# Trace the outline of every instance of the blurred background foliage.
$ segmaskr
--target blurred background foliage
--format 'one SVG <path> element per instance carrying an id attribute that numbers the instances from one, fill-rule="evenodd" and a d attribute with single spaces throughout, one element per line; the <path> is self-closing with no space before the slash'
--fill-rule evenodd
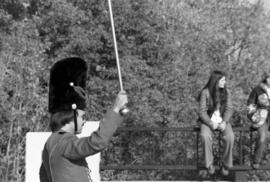
<path id="1" fill-rule="evenodd" d="M 251 4 L 246 1 L 230 0 L 112 0 L 124 87 L 129 96 L 131 113 L 126 118 L 123 126 L 164 127 L 178 127 L 193 126 L 197 124 L 197 103 L 196 98 L 200 90 L 206 83 L 211 72 L 215 69 L 224 70 L 227 74 L 227 84 L 232 93 L 235 113 L 232 119 L 233 126 L 249 125 L 246 115 L 245 106 L 248 95 L 253 87 L 258 84 L 263 74 L 270 71 L 270 23 L 269 13 L 265 10 L 261 1 Z M 88 96 L 88 112 L 89 120 L 99 120 L 112 103 L 119 89 L 107 0 L 1 0 L 0 5 L 0 133 L 0 181 L 24 181 L 24 174 L 25 136 L 28 131 L 49 131 L 49 116 L 47 110 L 47 105 L 49 70 L 53 63 L 63 58 L 71 56 L 78 56 L 86 60 L 89 66 L 89 76 L 87 88 Z M 195 140 L 189 135 L 184 137 L 180 134 L 152 132 L 148 133 L 133 133 L 125 132 L 117 135 L 103 155 L 102 164 L 129 164 L 133 163 L 144 164 L 183 164 L 183 158 L 194 158 L 194 149 L 187 147 Z M 112 180 L 174 180 L 179 179 L 179 171 L 105 171 L 101 173 L 103 179 Z M 269 180 L 269 172 L 250 174 L 250 180 Z M 264 157 L 267 163 L 270 159 L 269 154 Z M 269 144 L 266 153 L 270 151 Z"/>

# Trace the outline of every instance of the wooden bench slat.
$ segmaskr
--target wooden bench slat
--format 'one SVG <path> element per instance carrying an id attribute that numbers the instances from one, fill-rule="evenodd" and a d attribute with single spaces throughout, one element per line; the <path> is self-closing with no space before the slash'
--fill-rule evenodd
<path id="1" fill-rule="evenodd" d="M 198 168 L 194 165 L 100 165 L 100 169 L 103 170 L 116 170 L 114 169 L 123 170 L 195 170 Z"/>
<path id="2" fill-rule="evenodd" d="M 196 165 L 100 165 L 100 169 L 103 170 L 193 170 L 206 169 L 202 166 L 199 166 L 198 169 Z M 238 165 L 234 166 L 229 170 L 234 171 L 239 171 L 254 170 L 251 166 L 241 165 Z M 268 165 L 264 165 L 260 166 L 257 170 L 270 170 L 270 164 Z M 215 166 L 215 169 L 218 170 L 219 168 L 219 166 Z"/>
<path id="3" fill-rule="evenodd" d="M 200 131 L 200 127 L 199 126 L 195 126 L 195 127 L 164 127 L 163 128 L 159 127 L 121 127 L 116 130 L 118 131 L 187 131 L 191 132 L 196 131 Z M 249 127 L 233 127 L 233 131 L 255 131 Z"/>

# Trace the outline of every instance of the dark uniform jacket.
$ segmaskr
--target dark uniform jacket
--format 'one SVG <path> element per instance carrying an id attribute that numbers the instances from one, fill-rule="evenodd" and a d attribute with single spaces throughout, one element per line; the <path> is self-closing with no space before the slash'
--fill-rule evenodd
<path id="1" fill-rule="evenodd" d="M 250 94 L 247 103 L 248 109 L 248 113 L 247 115 L 250 120 L 254 122 L 254 125 L 258 121 L 253 121 L 255 118 L 255 120 L 257 119 L 256 117 L 254 118 L 255 114 L 259 119 L 263 119 L 267 122 L 270 123 L 269 111 L 270 105 L 270 100 L 266 89 L 267 89 L 265 84 L 261 83 L 254 88 Z M 264 110 L 269 113 L 268 114 L 266 118 L 261 118 L 264 116 L 260 116 L 262 110 Z"/>
<path id="2" fill-rule="evenodd" d="M 52 133 L 48 139 L 44 147 L 42 155 L 42 164 L 40 168 L 40 182 L 87 182 L 91 181 L 90 174 L 85 157 L 98 153 L 108 145 L 110 139 L 117 128 L 123 120 L 121 116 L 112 111 L 108 111 L 101 122 L 98 130 L 94 132 L 88 137 L 78 138 L 76 135 L 66 132 L 60 130 L 60 131 Z"/>
<path id="3" fill-rule="evenodd" d="M 204 89 L 201 94 L 199 100 L 199 121 L 209 126 L 210 126 L 212 121 L 210 119 L 213 112 L 213 110 L 211 107 L 213 104 L 213 102 L 210 96 L 209 90 L 208 89 Z M 229 92 L 227 90 L 227 99 L 225 105 L 225 110 L 222 118 L 224 122 L 229 122 L 230 118 L 231 118 L 233 113 L 233 109 L 231 100 L 231 96 Z"/>

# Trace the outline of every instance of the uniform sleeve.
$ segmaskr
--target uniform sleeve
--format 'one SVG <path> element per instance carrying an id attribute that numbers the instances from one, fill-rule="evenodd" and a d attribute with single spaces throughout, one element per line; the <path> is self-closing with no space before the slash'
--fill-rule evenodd
<path id="1" fill-rule="evenodd" d="M 62 143 L 64 149 L 63 152 L 64 157 L 71 159 L 75 159 L 82 158 L 89 156 L 101 151 L 102 150 L 107 146 L 109 142 L 116 130 L 123 120 L 123 118 L 118 114 L 111 110 L 109 110 L 105 115 L 103 119 L 100 122 L 99 128 L 88 137 L 78 138 L 76 136 L 69 134 L 68 135 Z"/>
<path id="2" fill-rule="evenodd" d="M 39 173 L 40 181 L 41 182 L 50 182 L 47 174 L 43 163 L 42 162 Z"/>
<path id="3" fill-rule="evenodd" d="M 207 103 L 207 90 L 203 90 L 200 96 L 199 105 L 199 116 L 202 122 L 210 127 L 211 127 L 212 122 L 207 112 L 208 108 Z"/>
<path id="4" fill-rule="evenodd" d="M 250 120 L 252 116 L 256 111 L 257 106 L 257 102 L 256 101 L 258 96 L 257 95 L 257 91 L 256 93 L 255 89 L 253 89 L 249 96 L 247 103 L 247 116 Z"/>
<path id="5" fill-rule="evenodd" d="M 49 156 L 47 148 L 46 149 L 47 141 L 46 144 L 45 143 L 44 148 L 42 152 L 42 163 L 40 168 L 39 173 L 40 182 L 50 182 L 52 181 L 50 172 L 49 167 Z"/>
<path id="6" fill-rule="evenodd" d="M 229 122 L 229 121 L 231 118 L 233 114 L 233 108 L 232 104 L 231 95 L 229 91 L 227 91 L 227 98 L 226 102 L 225 111 L 223 119 L 223 121 L 228 122 Z"/>

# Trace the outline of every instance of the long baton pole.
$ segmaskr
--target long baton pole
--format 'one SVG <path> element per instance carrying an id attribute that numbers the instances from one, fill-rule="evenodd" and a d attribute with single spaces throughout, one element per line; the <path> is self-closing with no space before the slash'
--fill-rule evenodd
<path id="1" fill-rule="evenodd" d="M 110 17 L 112 30 L 114 43 L 115 52 L 117 65 L 118 74 L 120 87 L 120 90 L 123 91 L 122 77 L 121 75 L 120 64 L 119 60 L 118 51 L 117 42 L 115 32 L 114 22 L 112 9 L 111 0 L 108 0 L 109 7 Z"/>
<path id="2" fill-rule="evenodd" d="M 118 75 L 120 87 L 120 91 L 124 91 L 122 81 L 122 77 L 121 73 L 120 64 L 118 53 L 117 41 L 116 39 L 114 23 L 113 14 L 112 9 L 111 0 L 108 0 L 108 1 L 110 16 L 112 31 L 114 44 L 116 60 L 117 65 Z M 121 108 L 120 113 L 124 115 L 125 114 L 129 112 L 129 109 L 126 107 L 122 109 Z"/>

